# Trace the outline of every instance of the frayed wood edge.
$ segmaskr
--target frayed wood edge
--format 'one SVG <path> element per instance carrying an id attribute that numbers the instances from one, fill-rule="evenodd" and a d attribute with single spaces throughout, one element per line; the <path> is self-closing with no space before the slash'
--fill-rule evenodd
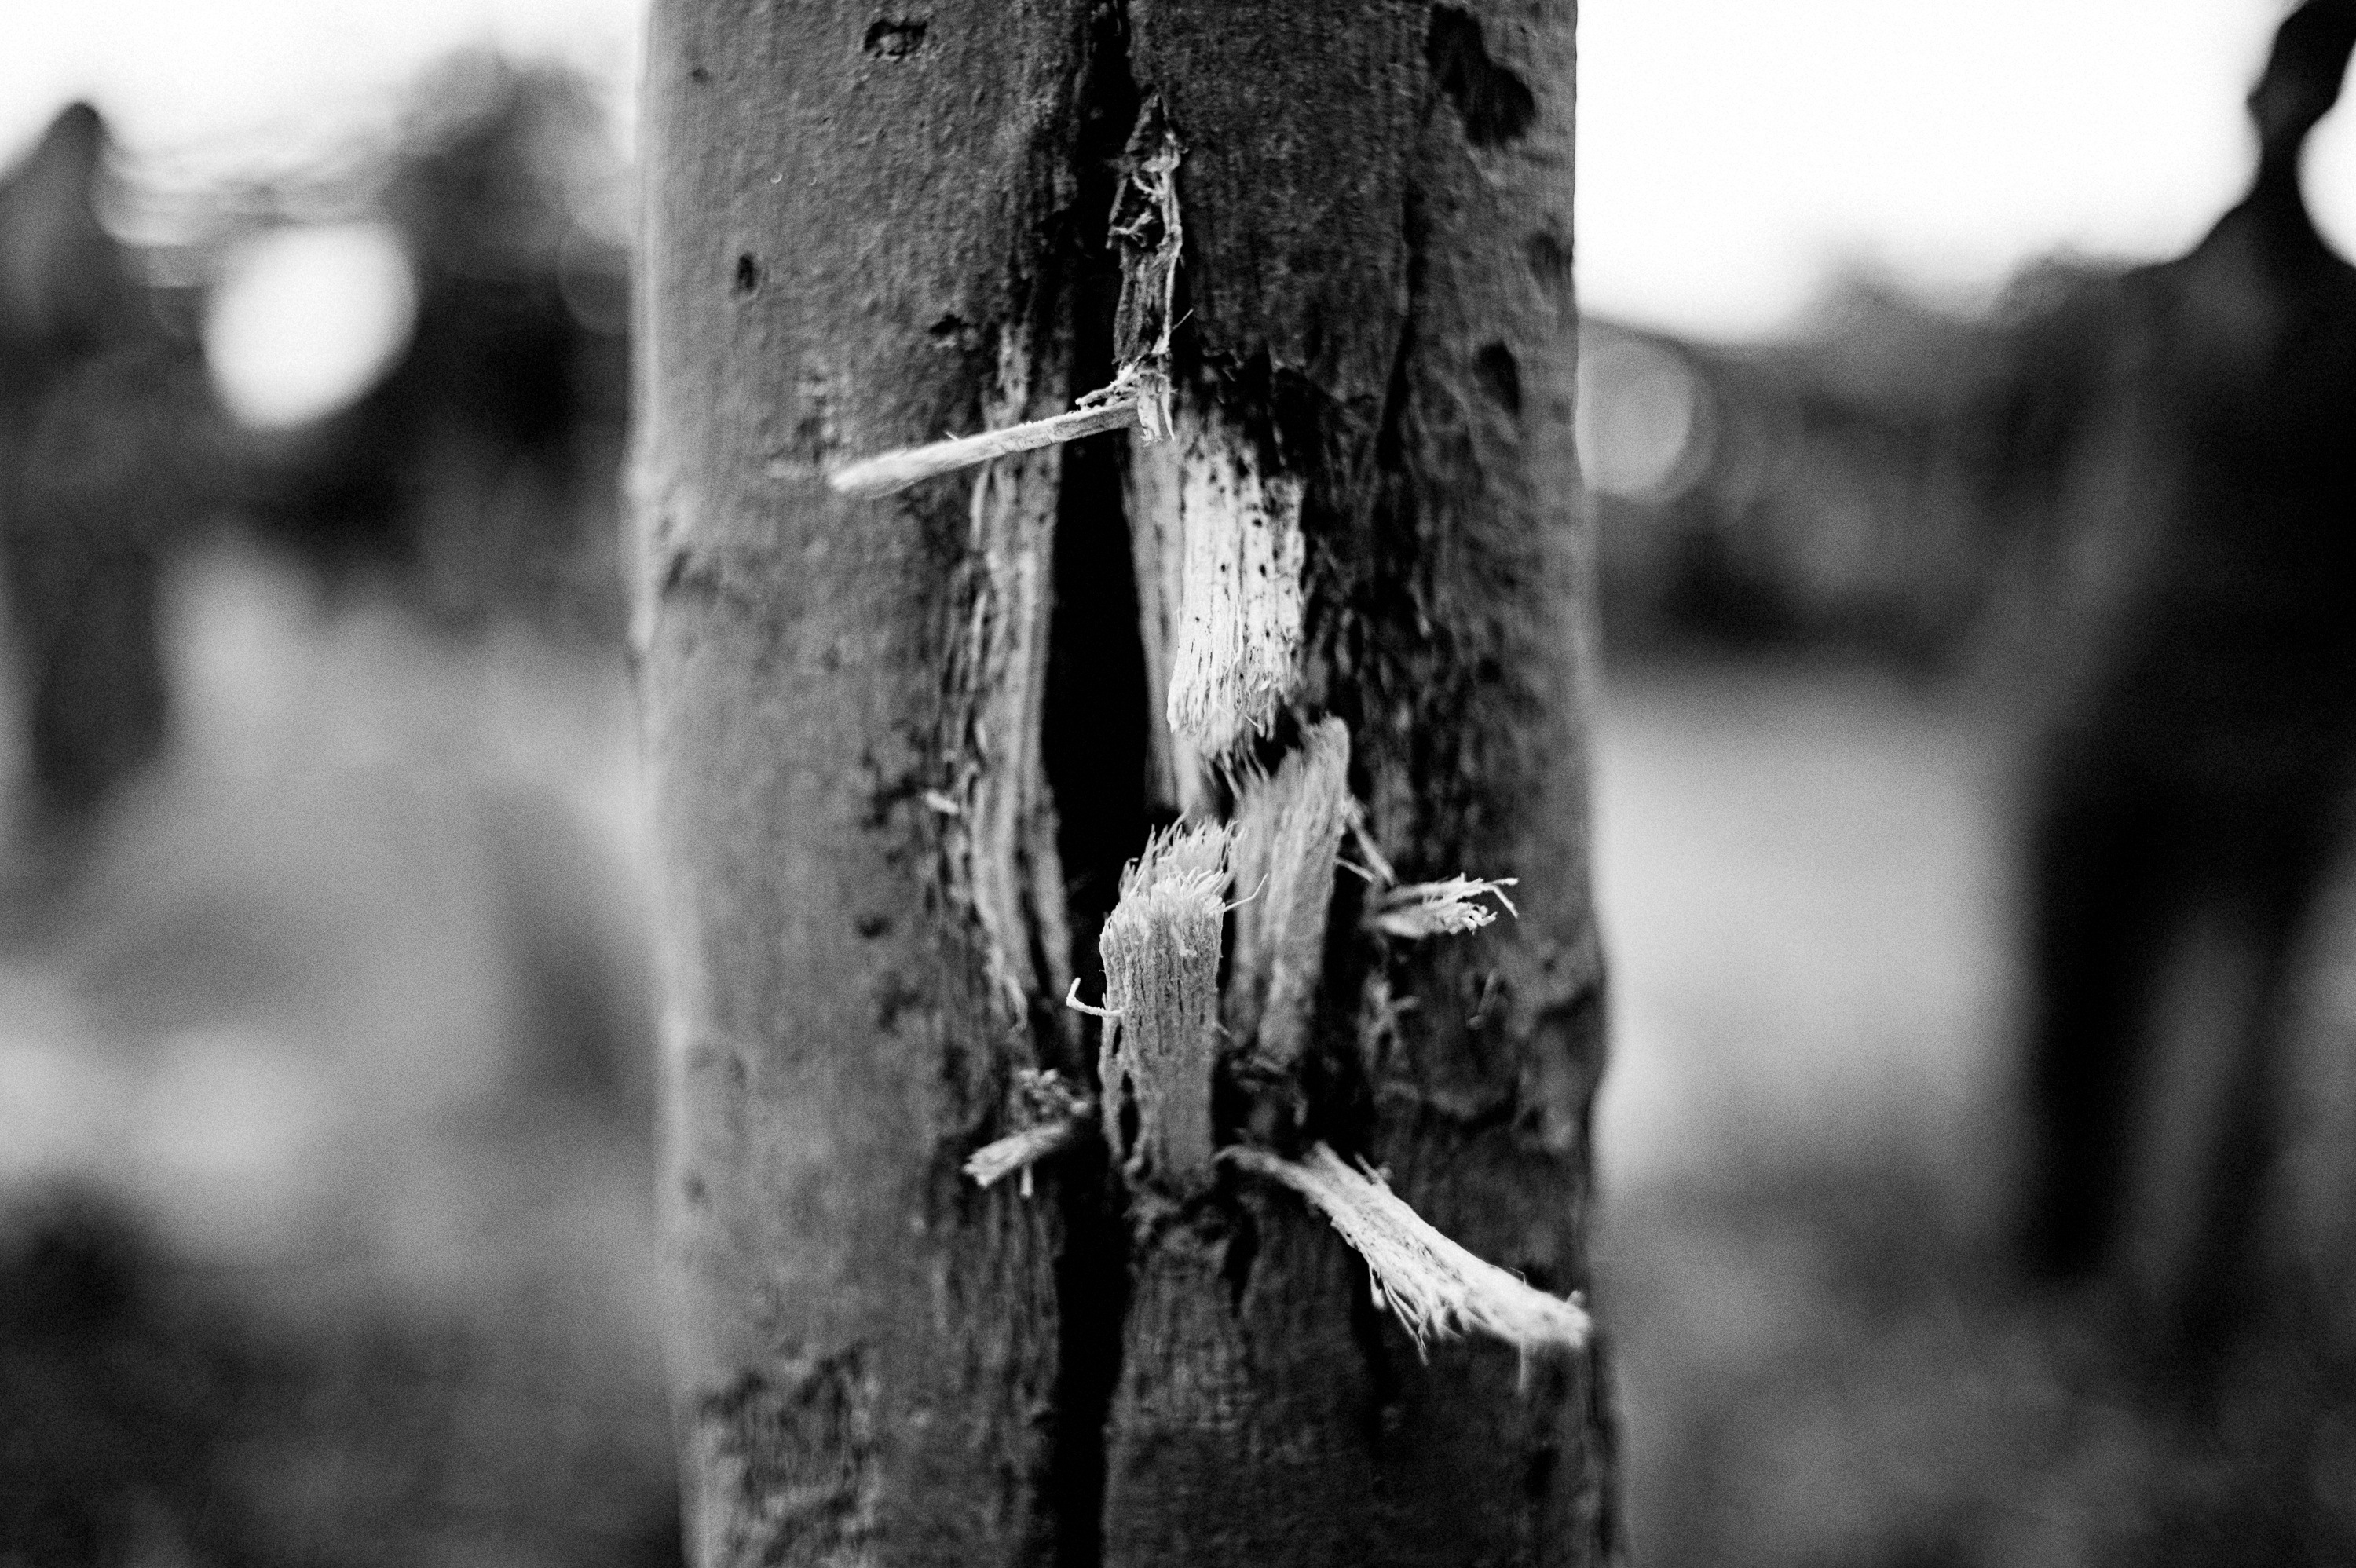
<path id="1" fill-rule="evenodd" d="M 1365 920 L 1370 927 L 1389 935 L 1412 940 L 1478 930 L 1496 919 L 1495 912 L 1476 901 L 1483 897 L 1492 897 L 1516 919 L 1519 912 L 1504 890 L 1518 884 L 1518 878 L 1476 879 L 1462 874 L 1440 881 L 1409 884 L 1389 890 Z"/>
<path id="2" fill-rule="evenodd" d="M 1098 1055 L 1100 1118 L 1107 1145 L 1130 1176 L 1151 1174 L 1174 1189 L 1192 1190 L 1209 1184 L 1215 1157 L 1211 1105 L 1219 1010 L 1218 970 L 1231 870 L 1232 830 L 1225 825 L 1178 824 L 1156 832 L 1120 877 L 1118 901 L 1103 926 L 1098 945 L 1106 977 L 1106 1017 Z M 1123 1132 L 1124 1113 L 1133 1104 L 1137 1115 L 1133 1143 Z"/>
<path id="3" fill-rule="evenodd" d="M 1173 648 L 1164 717 L 1169 728 L 1201 757 L 1215 760 L 1236 750 L 1248 735 L 1267 735 L 1300 683 L 1299 654 L 1303 636 L 1305 546 L 1301 522 L 1305 490 L 1298 477 L 1264 472 L 1260 451 L 1215 412 L 1187 422 L 1176 447 L 1176 496 L 1181 522 L 1176 645 Z"/>
<path id="4" fill-rule="evenodd" d="M 1121 874 L 1114 916 L 1119 916 L 1138 909 L 1157 894 L 1207 892 L 1223 901 L 1233 880 L 1233 829 L 1231 824 L 1180 822 L 1151 832 L 1140 854 L 1126 864 Z"/>
<path id="5" fill-rule="evenodd" d="M 1231 1146 L 1219 1151 L 1220 1159 L 1269 1178 L 1303 1196 L 1366 1262 L 1376 1305 L 1388 1308 L 1423 1352 L 1430 1339 L 1480 1333 L 1511 1345 L 1525 1359 L 1546 1349 L 1579 1349 L 1587 1343 L 1593 1323 L 1581 1300 L 1558 1298 L 1472 1253 L 1432 1227 L 1363 1163 L 1355 1169 L 1321 1142 L 1299 1163 L 1248 1146 Z"/>

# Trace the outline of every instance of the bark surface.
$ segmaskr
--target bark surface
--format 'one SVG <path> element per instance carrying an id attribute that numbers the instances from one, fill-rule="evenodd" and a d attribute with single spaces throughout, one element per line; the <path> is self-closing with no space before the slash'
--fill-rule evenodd
<path id="1" fill-rule="evenodd" d="M 1059 1006 L 1071 974 L 1098 994 L 1097 943 L 1123 863 L 1182 804 L 1217 813 L 1226 786 L 1162 730 L 1174 620 L 1162 577 L 1178 443 L 1102 436 L 863 502 L 831 495 L 827 472 L 887 447 L 1057 413 L 1130 354 L 1113 200 L 1155 132 L 1175 136 L 1183 235 L 1171 366 L 1181 426 L 1228 443 L 1220 462 L 1299 504 L 1301 643 L 1283 713 L 1248 749 L 1271 767 L 1318 719 L 1348 725 L 1351 790 L 1402 880 L 1516 876 L 1520 920 L 1416 943 L 1373 933 L 1355 880 L 1338 880 L 1310 1021 L 1278 1073 L 1227 1061 L 1213 1104 L 1214 1137 L 1296 1153 L 1316 1139 L 1388 1169 L 1394 1188 L 1451 1238 L 1558 1295 L 1585 1287 L 1589 1105 L 1602 1060 L 1601 968 L 1589 901 L 1583 720 L 1594 668 L 1570 421 L 1572 11 L 1570 5 L 942 3 L 903 16 L 858 5 L 658 0 L 647 75 L 637 625 L 665 902 L 667 1168 L 662 1196 L 681 1327 L 674 1361 L 693 1548 L 702 1563 L 1602 1563 L 1617 1555 L 1611 1428 L 1596 1348 L 1531 1358 L 1478 1341 L 1418 1348 L 1376 1307 L 1357 1257 L 1293 1194 L 1231 1169 L 1177 1189 L 1120 1175 L 1091 1135 L 1019 1181 L 979 1189 L 958 1168 L 1014 1124 L 1017 1072 L 1048 1066 L 1092 1082 L 1095 1027 Z"/>

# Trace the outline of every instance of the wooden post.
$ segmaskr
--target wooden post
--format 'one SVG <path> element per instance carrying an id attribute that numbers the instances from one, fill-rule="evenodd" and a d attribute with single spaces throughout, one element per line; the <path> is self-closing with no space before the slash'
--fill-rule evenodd
<path id="1" fill-rule="evenodd" d="M 1315 950 L 1287 964 L 1282 1050 L 1222 1032 L 1202 1094 L 1215 1142 L 1292 1159 L 1321 1145 L 1387 1169 L 1393 1190 L 1463 1248 L 1560 1297 L 1585 1287 L 1589 1105 L 1602 1061 L 1601 969 L 1589 893 L 1584 727 L 1594 668 L 1587 535 L 1570 443 L 1572 6 L 949 0 L 905 15 L 830 2 L 758 7 L 657 0 L 646 82 L 637 630 L 664 891 L 667 1227 L 680 1318 L 675 1363 L 692 1545 L 700 1563 L 1605 1563 L 1618 1552 L 1611 1423 L 1595 1344 L 1527 1354 L 1480 1339 L 1417 1345 L 1375 1300 L 1365 1264 L 1312 1206 L 1248 1160 L 1125 1162 L 1118 1103 L 1017 1181 L 979 1185 L 960 1167 L 1021 1122 L 1018 1074 L 1052 1071 L 1095 1096 L 1099 1025 L 1060 1005 L 1071 979 L 1101 997 L 1098 941 L 1128 862 L 1179 812 L 1222 819 L 1249 763 L 1271 771 L 1338 720 L 1363 842 L 1405 882 L 1513 877 L 1520 919 L 1412 939 L 1376 923 L 1376 899 L 1342 875 Z M 1047 419 L 1146 363 L 1168 379 L 1169 421 L 1021 451 L 873 499 L 836 493 L 828 476 L 891 449 Z"/>

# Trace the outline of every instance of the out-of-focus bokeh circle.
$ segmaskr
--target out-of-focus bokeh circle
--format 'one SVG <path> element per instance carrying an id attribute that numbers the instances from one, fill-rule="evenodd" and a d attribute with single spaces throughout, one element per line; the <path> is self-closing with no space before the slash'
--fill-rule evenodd
<path id="1" fill-rule="evenodd" d="M 414 275 L 398 236 L 381 221 L 282 229 L 241 244 L 210 301 L 204 325 L 205 359 L 214 386 L 232 412 L 246 424 L 262 428 L 287 428 L 334 412 L 362 396 L 398 357 L 414 326 L 418 297 Z"/>
<path id="2" fill-rule="evenodd" d="M 1575 433 L 1586 481 L 1594 489 L 1632 499 L 1662 499 L 1680 486 L 1697 468 L 1707 431 L 1703 389 L 1680 355 L 1660 345 L 1641 340 L 1611 337 L 1581 347 Z"/>

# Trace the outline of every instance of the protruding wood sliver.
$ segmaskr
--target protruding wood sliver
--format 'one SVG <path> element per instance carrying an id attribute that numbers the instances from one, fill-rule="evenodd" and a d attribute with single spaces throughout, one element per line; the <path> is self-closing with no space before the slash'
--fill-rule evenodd
<path id="1" fill-rule="evenodd" d="M 1072 1143 L 1081 1124 L 1078 1117 L 1035 1125 L 991 1142 L 969 1157 L 961 1170 L 980 1187 L 988 1188 L 1007 1176 L 1019 1172 L 1027 1173 L 1032 1166 Z"/>
<path id="2" fill-rule="evenodd" d="M 1477 901 L 1483 897 L 1493 898 L 1510 913 L 1518 915 L 1518 911 L 1504 889 L 1517 885 L 1518 878 L 1478 879 L 1461 874 L 1442 880 L 1403 885 L 1387 891 L 1367 916 L 1367 923 L 1384 933 L 1410 940 L 1470 932 L 1490 924 L 1496 918 L 1494 911 Z"/>
<path id="3" fill-rule="evenodd" d="M 1022 1173 L 1023 1196 L 1031 1196 L 1031 1168 L 1041 1160 L 1070 1145 L 1090 1125 L 1095 1114 L 1094 1103 L 1066 1082 L 1059 1072 L 1026 1070 L 1018 1073 L 1014 1097 L 1018 1129 L 984 1146 L 969 1157 L 961 1168 L 965 1175 L 985 1189 L 1011 1174 Z"/>
<path id="4" fill-rule="evenodd" d="M 980 464 L 991 459 L 1140 424 L 1140 398 L 1132 396 L 994 431 L 891 451 L 851 464 L 829 475 L 829 485 L 838 493 L 863 498 L 891 494 L 932 477 Z"/>
<path id="5" fill-rule="evenodd" d="M 1219 1157 L 1293 1189 L 1323 1214 L 1367 1264 L 1378 1304 L 1387 1307 L 1421 1349 L 1431 1336 L 1451 1337 L 1470 1330 L 1500 1339 L 1525 1354 L 1546 1349 L 1576 1349 L 1585 1345 L 1592 1326 L 1580 1303 L 1554 1296 L 1466 1250 L 1430 1225 L 1371 1170 L 1345 1163 L 1329 1147 L 1320 1142 L 1298 1163 L 1252 1147 L 1223 1148 Z"/>

